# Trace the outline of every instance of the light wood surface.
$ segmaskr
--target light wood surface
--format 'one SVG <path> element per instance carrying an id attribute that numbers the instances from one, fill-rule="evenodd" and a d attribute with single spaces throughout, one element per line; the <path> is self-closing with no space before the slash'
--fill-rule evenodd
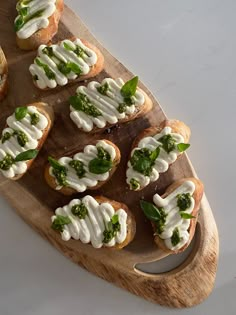
<path id="1" fill-rule="evenodd" d="M 78 83 L 59 89 L 43 92 L 34 87 L 28 68 L 35 56 L 35 52 L 24 52 L 17 48 L 13 28 L 13 22 L 15 15 L 15 1 L 11 0 L 0 3 L 0 41 L 8 60 L 9 66 L 10 86 L 9 93 L 5 100 L 1 102 L 0 131 L 4 126 L 6 117 L 10 115 L 15 107 L 36 101 L 41 101 L 50 104 L 55 109 L 55 124 L 42 150 L 29 171 L 23 178 L 16 182 L 0 178 L 0 191 L 23 219 L 71 260 L 97 275 L 123 288 L 148 300 L 164 305 L 175 307 L 189 307 L 201 302 L 212 292 L 216 273 L 219 247 L 217 229 L 212 212 L 205 196 L 203 198 L 196 233 L 196 240 L 192 252 L 183 264 L 171 271 L 161 274 L 149 274 L 138 271 L 135 267 L 137 263 L 154 261 L 163 258 L 166 254 L 157 248 L 154 242 L 150 222 L 145 219 L 139 207 L 139 201 L 141 196 L 150 201 L 155 192 L 163 193 L 166 187 L 179 178 L 196 176 L 188 157 L 184 154 L 171 166 L 167 173 L 161 175 L 159 181 L 138 192 L 130 192 L 125 184 L 125 174 L 126 164 L 132 142 L 140 131 L 150 126 L 159 124 L 166 116 L 158 103 L 144 85 L 139 84 L 152 99 L 154 103 L 154 109 L 148 115 L 135 121 L 111 129 L 109 133 L 105 132 L 91 135 L 80 132 L 69 118 L 69 107 L 68 100 L 69 96 L 75 93 Z M 50 218 L 56 208 L 68 203 L 72 197 L 64 196 L 49 188 L 44 179 L 43 175 L 48 155 L 61 156 L 80 149 L 92 141 L 104 138 L 111 140 L 120 148 L 122 155 L 121 162 L 116 172 L 110 181 L 91 195 L 101 195 L 126 203 L 134 214 L 137 222 L 137 231 L 134 241 L 123 250 L 95 249 L 90 245 L 85 245 L 78 241 L 63 242 L 58 234 L 50 228 L 51 223 Z M 85 39 L 98 46 L 102 51 L 105 57 L 105 70 L 95 79 L 100 80 L 108 76 L 115 77 L 121 77 L 125 80 L 131 78 L 132 74 L 104 48 L 98 43 L 81 21 L 70 9 L 66 8 L 64 12 L 55 41 L 74 35 Z M 84 196 L 79 193 L 76 197 Z"/>

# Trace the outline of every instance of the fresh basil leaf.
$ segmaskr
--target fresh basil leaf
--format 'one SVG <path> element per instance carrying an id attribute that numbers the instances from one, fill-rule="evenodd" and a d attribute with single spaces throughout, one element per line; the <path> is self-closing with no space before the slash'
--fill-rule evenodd
<path id="1" fill-rule="evenodd" d="M 158 147 L 153 151 L 152 152 L 150 155 L 150 159 L 153 161 L 155 161 L 159 155 L 160 153 L 160 147 Z"/>
<path id="2" fill-rule="evenodd" d="M 28 7 L 24 7 L 19 10 L 19 15 L 21 15 L 23 17 L 27 15 L 28 11 Z"/>
<path id="3" fill-rule="evenodd" d="M 177 148 L 179 152 L 183 152 L 189 148 L 190 146 L 190 144 L 184 143 L 179 143 L 178 145 L 177 143 Z"/>
<path id="4" fill-rule="evenodd" d="M 112 224 L 117 224 L 115 223 L 119 222 L 119 218 L 118 214 L 114 214 L 112 218 L 111 219 Z"/>
<path id="5" fill-rule="evenodd" d="M 180 213 L 181 218 L 186 219 L 190 219 L 195 218 L 197 217 L 193 216 L 190 214 L 183 211 L 178 212 Z"/>
<path id="6" fill-rule="evenodd" d="M 64 225 L 70 224 L 71 222 L 70 218 L 68 216 L 56 215 L 56 217 L 52 223 L 51 228 L 57 231 L 63 232 L 64 228 Z"/>
<path id="7" fill-rule="evenodd" d="M 103 160 L 98 158 L 96 158 L 90 161 L 88 167 L 89 165 L 89 170 L 91 173 L 98 174 L 103 174 L 109 171 L 112 167 L 112 162 L 107 160 Z"/>
<path id="8" fill-rule="evenodd" d="M 49 156 L 48 159 L 49 162 L 52 168 L 53 168 L 60 171 L 64 171 L 66 168 L 62 165 L 56 160 L 53 158 Z"/>
<path id="9" fill-rule="evenodd" d="M 27 107 L 17 107 L 15 110 L 15 116 L 16 120 L 20 121 L 21 120 L 26 116 L 27 112 Z"/>
<path id="10" fill-rule="evenodd" d="M 64 42 L 63 45 L 65 49 L 69 51 L 73 51 L 74 50 L 73 47 L 71 47 L 68 43 Z"/>
<path id="11" fill-rule="evenodd" d="M 149 220 L 156 221 L 160 220 L 162 216 L 158 208 L 151 203 L 148 202 L 143 200 L 140 200 L 140 205 L 145 215 Z"/>
<path id="12" fill-rule="evenodd" d="M 33 159 L 36 157 L 39 151 L 35 149 L 32 149 L 25 151 L 17 155 L 15 159 L 15 162 L 25 161 Z"/>
<path id="13" fill-rule="evenodd" d="M 42 67 L 45 73 L 49 80 L 54 80 L 56 77 L 55 73 L 52 71 L 48 65 L 41 62 L 39 58 L 36 58 L 35 61 L 38 66 Z"/>
<path id="14" fill-rule="evenodd" d="M 138 78 L 139 80 L 138 76 L 135 76 L 135 77 L 128 81 L 122 86 L 121 91 L 120 91 L 122 96 L 126 98 L 128 98 L 135 95 L 138 83 Z"/>
<path id="15" fill-rule="evenodd" d="M 14 28 L 15 32 L 17 32 L 21 29 L 24 24 L 24 20 L 22 16 L 19 16 L 16 20 L 14 24 Z"/>
<path id="16" fill-rule="evenodd" d="M 80 75 L 82 72 L 81 68 L 75 63 L 71 62 L 68 62 L 67 64 L 67 68 L 69 68 L 71 72 L 72 70 L 75 74 Z"/>

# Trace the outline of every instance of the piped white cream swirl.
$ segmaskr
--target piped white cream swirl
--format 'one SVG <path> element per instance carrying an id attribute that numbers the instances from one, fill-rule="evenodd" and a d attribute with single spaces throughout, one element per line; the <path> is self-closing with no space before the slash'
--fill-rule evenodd
<path id="1" fill-rule="evenodd" d="M 21 9 L 26 9 L 28 14 L 24 15 L 24 17 L 27 21 L 17 32 L 17 36 L 22 39 L 27 39 L 39 30 L 45 28 L 47 28 L 49 24 L 49 17 L 55 12 L 56 8 L 56 0 L 33 0 L 29 1 L 25 0 L 27 1 L 18 1 L 17 6 L 18 13 Z M 15 23 L 22 17 L 19 15 L 15 18 Z M 42 13 L 38 16 L 37 16 L 37 12 L 41 12 Z M 34 18 L 35 13 L 36 15 Z"/>
<path id="2" fill-rule="evenodd" d="M 195 205 L 195 201 L 192 196 L 195 190 L 195 184 L 191 181 L 186 181 L 171 193 L 165 198 L 163 199 L 160 195 L 156 194 L 153 196 L 153 200 L 154 204 L 158 207 L 163 207 L 164 212 L 167 214 L 163 232 L 158 236 L 164 240 L 166 247 L 174 251 L 179 249 L 183 247 L 187 243 L 189 239 L 189 234 L 188 230 L 190 225 L 190 219 L 183 219 L 180 214 L 180 210 L 177 204 L 177 196 L 181 194 L 185 194 L 189 193 L 191 196 L 190 201 L 191 199 L 191 204 L 189 208 L 184 211 L 186 213 L 191 214 L 193 210 Z M 171 239 L 173 232 L 177 227 L 179 234 L 180 238 L 180 242 L 174 246 L 171 241 Z"/>
<path id="3" fill-rule="evenodd" d="M 94 81 L 90 82 L 87 86 L 79 86 L 77 90 L 77 94 L 82 93 L 86 95 L 94 106 L 101 112 L 101 115 L 97 117 L 93 117 L 87 114 L 82 111 L 79 111 L 70 106 L 71 111 L 70 116 L 73 121 L 78 127 L 86 132 L 90 132 L 94 127 L 103 128 L 108 124 L 115 124 L 131 115 L 135 114 L 145 102 L 145 97 L 143 93 L 138 89 L 133 97 L 134 104 L 130 106 L 126 106 L 125 112 L 121 113 L 117 110 L 120 104 L 124 103 L 124 98 L 121 94 L 121 89 L 125 82 L 120 78 L 115 80 L 110 78 L 105 78 L 101 83 Z M 106 95 L 99 94 L 97 88 L 107 83 L 109 87 Z"/>
<path id="4" fill-rule="evenodd" d="M 75 190 L 79 192 L 83 192 L 89 188 L 96 186 L 100 181 L 106 181 L 109 177 L 110 173 L 109 171 L 102 174 L 95 174 L 90 172 L 88 165 L 90 161 L 97 157 L 98 151 L 97 147 L 101 147 L 109 153 L 112 163 L 116 157 L 116 151 L 114 147 L 103 140 L 99 140 L 96 145 L 89 145 L 85 146 L 84 150 L 74 155 L 73 158 L 67 157 L 63 157 L 57 160 L 61 165 L 66 167 L 67 170 L 66 181 L 68 185 L 67 187 L 73 188 Z M 72 160 L 76 161 L 80 161 L 83 163 L 85 171 L 86 171 L 83 177 L 81 178 L 78 177 L 74 168 L 72 168 L 69 164 Z M 53 174 L 53 170 L 51 166 L 49 170 L 51 176 L 55 177 Z M 58 185 L 56 189 L 59 190 L 63 187 Z"/>
<path id="5" fill-rule="evenodd" d="M 132 150 L 131 157 L 135 151 L 145 148 L 149 149 L 150 151 L 154 151 L 158 147 L 160 147 L 160 151 L 159 155 L 155 161 L 155 163 L 152 168 L 152 171 L 149 177 L 133 169 L 130 161 L 128 162 L 128 166 L 126 174 L 126 182 L 130 185 L 131 179 L 135 179 L 139 184 L 141 189 L 147 186 L 150 182 L 154 182 L 159 178 L 159 174 L 168 171 L 169 165 L 175 162 L 177 158 L 181 153 L 179 152 L 177 148 L 172 151 L 168 153 L 161 147 L 162 143 L 158 141 L 161 138 L 166 135 L 170 134 L 172 138 L 176 141 L 176 144 L 183 143 L 184 139 L 182 135 L 176 133 L 172 133 L 171 127 L 164 127 L 161 132 L 156 134 L 156 135 L 143 138 L 138 144 L 139 145 Z"/>
<path id="6" fill-rule="evenodd" d="M 76 240 L 79 240 L 84 243 L 91 243 L 93 247 L 98 248 L 105 246 L 110 247 L 115 246 L 116 243 L 120 244 L 126 239 L 127 235 L 127 215 L 126 211 L 121 208 L 117 212 L 109 202 L 99 203 L 91 196 L 87 195 L 81 199 L 73 199 L 68 205 L 56 209 L 55 214 L 63 216 L 68 216 L 71 221 L 71 224 L 64 225 L 62 233 L 61 231 L 61 236 L 64 241 L 68 241 L 72 238 Z M 108 228 L 108 224 L 115 213 L 118 215 L 118 220 L 120 225 L 120 229 L 114 237 L 107 243 L 103 242 L 104 237 L 103 232 Z M 72 214 L 71 210 L 73 206 L 82 204 L 81 202 L 84 204 L 88 211 L 88 215 L 86 215 L 85 219 L 80 219 L 76 216 Z M 52 216 L 52 223 L 56 218 L 56 216 Z"/>
<path id="7" fill-rule="evenodd" d="M 91 49 L 84 45 L 81 40 L 77 38 L 73 42 L 67 39 L 62 41 L 58 44 L 56 44 L 49 46 L 43 45 L 39 46 L 38 51 L 38 55 L 33 64 L 30 65 L 29 70 L 33 77 L 37 77 L 37 80 L 35 80 L 36 85 L 41 89 L 54 88 L 58 85 L 63 86 L 67 84 L 69 80 L 75 80 L 79 75 L 72 71 L 66 74 L 64 74 L 59 70 L 58 66 L 61 62 L 66 64 L 69 63 L 73 63 L 79 67 L 81 71 L 81 75 L 85 75 L 89 73 L 92 66 L 96 64 L 97 60 L 97 56 L 95 52 Z M 37 59 L 43 64 L 47 66 L 56 78 L 51 79 L 47 76 L 42 66 L 39 66 L 36 61 Z M 77 55 L 74 51 L 77 46 L 83 49 L 85 53 L 84 53 L 82 57 Z M 50 47 L 53 52 L 53 56 L 49 56 L 43 52 L 45 47 Z M 69 45 L 72 50 L 69 50 L 65 48 L 64 44 Z"/>
<path id="8" fill-rule="evenodd" d="M 7 154 L 9 154 L 14 158 L 19 154 L 28 150 L 32 149 L 36 149 L 39 141 L 43 135 L 43 130 L 47 127 L 48 123 L 47 118 L 43 114 L 39 112 L 35 106 L 28 106 L 27 108 L 28 112 L 22 120 L 18 121 L 15 117 L 15 113 L 8 117 L 6 122 L 8 126 L 2 132 L 2 136 L 7 132 L 12 134 L 16 131 L 22 131 L 27 136 L 28 140 L 24 146 L 20 145 L 17 140 L 17 135 L 13 135 L 7 140 L 3 144 L 1 139 L 0 142 L 0 161 L 4 159 Z M 11 166 L 9 170 L 0 170 L 3 175 L 8 178 L 12 178 L 18 175 L 26 172 L 27 168 L 27 161 L 23 161 L 19 162 L 16 162 Z M 31 125 L 31 118 L 30 114 L 37 114 L 39 117 L 39 122 L 35 125 Z"/>

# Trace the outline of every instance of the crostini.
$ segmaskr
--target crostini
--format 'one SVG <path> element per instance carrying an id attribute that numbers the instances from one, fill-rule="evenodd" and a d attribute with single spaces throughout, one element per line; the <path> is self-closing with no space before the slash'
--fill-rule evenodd
<path id="1" fill-rule="evenodd" d="M 0 101 L 6 96 L 8 88 L 8 68 L 7 61 L 5 57 L 4 53 L 0 45 Z"/>
<path id="2" fill-rule="evenodd" d="M 60 232 L 63 241 L 69 241 L 70 239 L 79 240 L 83 243 L 91 243 L 94 248 L 108 247 L 111 248 L 120 249 L 128 245 L 134 238 L 136 230 L 136 223 L 133 215 L 125 204 L 106 198 L 102 196 L 94 197 L 87 195 L 81 199 L 74 199 L 66 206 L 57 208 L 53 217 L 52 215 L 52 229 Z"/>
<path id="3" fill-rule="evenodd" d="M 88 189 L 94 190 L 99 188 L 109 180 L 115 171 L 120 161 L 120 152 L 118 146 L 107 140 L 99 140 L 93 145 L 86 145 L 83 151 L 75 154 L 73 157 L 62 157 L 58 159 L 49 158 L 49 164 L 45 170 L 45 178 L 49 186 L 58 191 L 66 195 L 70 195 L 79 192 L 83 192 Z"/>
<path id="4" fill-rule="evenodd" d="M 79 86 L 76 95 L 70 97 L 69 101 L 71 110 L 70 117 L 77 127 L 85 132 L 94 132 L 103 130 L 113 125 L 130 121 L 144 115 L 151 110 L 153 105 L 151 100 L 144 91 L 137 87 L 138 83 L 138 77 L 135 77 L 125 83 L 121 78 L 116 79 L 108 78 L 104 79 L 101 83 L 94 81 L 90 82 L 87 86 Z"/>
<path id="5" fill-rule="evenodd" d="M 150 203 L 143 200 L 140 201 L 141 207 L 147 218 L 151 220 L 154 232 L 154 241 L 162 250 L 171 254 L 176 254 L 185 250 L 190 243 L 194 235 L 195 231 L 200 204 L 204 191 L 204 187 L 201 181 L 195 178 L 185 178 L 177 181 L 168 187 L 164 195 L 160 196 L 157 192 L 153 197 L 153 203 Z"/>
<path id="6" fill-rule="evenodd" d="M 6 126 L 2 132 L 2 135 L 0 141 L 0 173 L 6 177 L 13 180 L 17 180 L 23 176 L 28 170 L 46 139 L 49 132 L 52 126 L 54 117 L 52 108 L 45 103 L 39 102 L 40 103 L 35 103 L 22 107 L 18 107 L 12 115 L 7 118 Z"/>
<path id="7" fill-rule="evenodd" d="M 54 36 L 57 33 L 59 21 L 64 7 L 64 0 L 21 0 L 17 2 L 16 8 L 18 15 L 15 20 L 14 25 L 15 30 L 16 34 L 16 40 L 18 47 L 24 50 L 33 50 L 38 48 L 42 44 L 47 44 Z"/>
<path id="8" fill-rule="evenodd" d="M 141 190 L 152 182 L 157 181 L 160 173 L 166 172 L 171 164 L 175 162 L 178 157 L 190 146 L 189 141 L 191 132 L 189 127 L 182 122 L 177 120 L 164 120 L 159 127 L 151 127 L 142 131 L 135 140 L 132 146 L 131 152 L 127 167 L 126 176 L 126 181 L 131 190 L 135 190 L 136 191 Z"/>
<path id="9" fill-rule="evenodd" d="M 38 49 L 38 55 L 35 59 L 33 64 L 30 65 L 29 70 L 32 76 L 34 84 L 40 89 L 44 90 L 56 88 L 58 86 L 64 86 L 71 82 L 82 81 L 94 77 L 102 71 L 104 64 L 104 58 L 99 49 L 85 40 L 73 37 L 73 38 L 64 40 L 56 44 L 47 46 L 42 44 Z"/>

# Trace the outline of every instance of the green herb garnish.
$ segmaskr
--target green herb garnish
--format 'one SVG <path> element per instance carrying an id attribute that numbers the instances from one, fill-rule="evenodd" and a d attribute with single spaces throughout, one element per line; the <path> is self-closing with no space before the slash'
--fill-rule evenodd
<path id="1" fill-rule="evenodd" d="M 159 155 L 160 149 L 159 147 L 154 150 L 155 151 L 150 151 L 149 149 L 145 148 L 135 150 L 130 160 L 131 166 L 132 164 L 133 169 L 140 173 L 144 174 L 146 176 L 150 176 L 151 172 L 152 172 L 152 168 L 155 163 L 155 161 Z"/>
<path id="2" fill-rule="evenodd" d="M 171 242 L 173 246 L 176 246 L 181 240 L 178 228 L 175 228 L 171 237 Z"/>
<path id="3" fill-rule="evenodd" d="M 179 143 L 178 145 L 177 143 L 177 148 L 179 152 L 183 152 L 187 150 L 190 146 L 190 144 L 184 143 Z"/>
<path id="4" fill-rule="evenodd" d="M 69 74 L 69 73 L 73 72 L 78 75 L 80 75 L 82 72 L 81 68 L 75 63 L 71 62 L 68 62 L 66 63 L 62 61 L 57 65 L 58 70 L 65 75 Z"/>
<path id="5" fill-rule="evenodd" d="M 176 141 L 170 134 L 166 134 L 168 135 L 165 135 L 159 139 L 157 140 L 162 143 L 162 147 L 168 154 L 172 151 L 175 150 L 176 146 Z"/>
<path id="6" fill-rule="evenodd" d="M 49 46 L 45 46 L 47 47 L 43 48 L 42 52 L 47 55 L 47 56 L 52 57 L 54 56 L 53 49 L 53 47 Z"/>
<path id="7" fill-rule="evenodd" d="M 35 125 L 39 122 L 40 118 L 38 113 L 30 113 L 31 121 L 31 125 Z"/>
<path id="8" fill-rule="evenodd" d="M 29 140 L 27 136 L 23 131 L 19 130 L 15 130 L 13 134 L 14 135 L 16 135 L 17 139 L 18 142 L 21 147 L 24 147 L 25 145 Z"/>
<path id="9" fill-rule="evenodd" d="M 181 218 L 186 219 L 191 219 L 196 218 L 196 217 L 190 214 L 183 211 L 178 212 L 180 213 Z"/>
<path id="10" fill-rule="evenodd" d="M 36 157 L 39 151 L 35 149 L 32 149 L 25 151 L 17 155 L 15 159 L 15 162 L 25 161 L 33 159 Z"/>
<path id="11" fill-rule="evenodd" d="M 48 65 L 43 63 L 44 62 L 41 62 L 39 58 L 36 58 L 35 61 L 38 66 L 42 67 L 45 73 L 49 80 L 54 80 L 56 77 L 54 72 L 50 69 Z"/>
<path id="12" fill-rule="evenodd" d="M 14 163 L 14 159 L 10 154 L 6 154 L 6 155 L 3 160 L 0 161 L 0 169 L 5 171 L 9 170 Z"/>
<path id="13" fill-rule="evenodd" d="M 53 229 L 57 231 L 63 232 L 64 228 L 64 225 L 70 224 L 71 222 L 70 218 L 68 216 L 56 215 L 56 217 L 53 221 L 51 227 Z"/>
<path id="14" fill-rule="evenodd" d="M 12 134 L 9 132 L 5 132 L 2 136 L 2 140 L 1 138 L 2 143 L 3 143 L 11 138 Z"/>
<path id="15" fill-rule="evenodd" d="M 27 107 L 23 106 L 25 107 L 17 107 L 15 110 L 15 117 L 17 121 L 19 121 L 23 119 L 27 114 Z"/>
<path id="16" fill-rule="evenodd" d="M 190 208 L 191 204 L 191 197 L 190 193 L 183 193 L 185 194 L 181 194 L 177 195 L 177 205 L 181 211 L 185 211 L 186 209 Z"/>
<path id="17" fill-rule="evenodd" d="M 153 221 L 157 221 L 161 219 L 162 215 L 157 207 L 151 203 L 143 200 L 140 200 L 140 205 L 145 215 L 149 220 Z"/>
<path id="18" fill-rule="evenodd" d="M 77 44 L 75 49 L 68 44 L 64 42 L 63 45 L 66 50 L 74 52 L 78 57 L 83 58 L 84 54 L 85 55 L 89 56 L 85 50 L 81 47 L 78 45 Z"/>
<path id="19" fill-rule="evenodd" d="M 39 17 L 44 13 L 44 9 L 40 10 L 32 14 L 32 15 L 19 15 L 17 18 L 14 25 L 15 32 L 17 32 L 29 21 L 35 18 Z M 25 13 L 26 11 L 24 10 L 21 12 Z M 20 8 L 19 13 L 20 14 L 20 12 L 22 9 L 21 10 Z"/>
<path id="20" fill-rule="evenodd" d="M 107 93 L 109 90 L 109 86 L 107 82 L 104 83 L 104 84 L 98 87 L 97 86 L 97 90 L 100 94 L 104 95 L 107 95 Z"/>
<path id="21" fill-rule="evenodd" d="M 109 171 L 112 167 L 112 161 L 105 160 L 97 158 L 95 158 L 89 162 L 88 167 L 90 172 L 94 174 L 103 174 Z"/>
<path id="22" fill-rule="evenodd" d="M 137 88 L 138 83 L 138 79 L 139 79 L 137 75 L 136 77 L 135 77 L 128 81 L 122 86 L 121 91 L 120 91 L 122 96 L 125 98 L 130 98 L 135 95 Z"/>
<path id="23" fill-rule="evenodd" d="M 66 180 L 67 172 L 67 171 L 66 167 L 62 165 L 56 160 L 49 156 L 48 159 L 49 162 L 52 168 L 52 172 L 55 177 L 57 181 L 60 186 L 68 186 L 68 184 Z"/>
<path id="24" fill-rule="evenodd" d="M 105 229 L 103 233 L 103 243 L 109 243 L 116 235 L 120 230 L 119 216 L 116 214 L 115 214 L 108 223 L 106 228 Z"/>
<path id="25" fill-rule="evenodd" d="M 104 160 L 111 161 L 111 157 L 108 151 L 106 151 L 103 147 L 99 146 L 98 148 L 97 146 L 97 152 L 98 150 L 97 156 L 98 158 Z"/>
<path id="26" fill-rule="evenodd" d="M 142 209 L 146 217 L 150 220 L 154 222 L 156 226 L 156 230 L 157 234 L 161 234 L 163 232 L 166 219 L 167 215 L 162 207 L 157 207 L 152 203 L 147 202 L 143 200 L 141 200 L 140 203 Z"/>
<path id="27" fill-rule="evenodd" d="M 130 181 L 130 185 L 131 189 L 135 191 L 139 189 L 140 188 L 140 184 L 136 179 L 132 178 Z"/>
<path id="28" fill-rule="evenodd" d="M 102 114 L 91 102 L 89 98 L 84 94 L 82 93 L 80 93 L 76 95 L 70 97 L 69 101 L 72 107 L 77 110 L 85 113 L 90 116 L 95 117 L 101 116 Z"/>
<path id="29" fill-rule="evenodd" d="M 120 113 L 124 113 L 126 111 L 127 105 L 124 103 L 120 103 L 117 108 L 117 111 Z"/>
<path id="30" fill-rule="evenodd" d="M 80 178 L 84 177 L 84 176 L 86 172 L 86 170 L 85 170 L 83 162 L 82 162 L 78 160 L 73 160 L 69 162 L 69 165 L 74 169 L 75 169 L 77 176 Z"/>
<path id="31" fill-rule="evenodd" d="M 86 206 L 82 203 L 80 204 L 79 204 L 72 206 L 71 210 L 72 214 L 79 217 L 79 219 L 85 219 L 85 218 L 88 214 L 88 210 Z"/>

